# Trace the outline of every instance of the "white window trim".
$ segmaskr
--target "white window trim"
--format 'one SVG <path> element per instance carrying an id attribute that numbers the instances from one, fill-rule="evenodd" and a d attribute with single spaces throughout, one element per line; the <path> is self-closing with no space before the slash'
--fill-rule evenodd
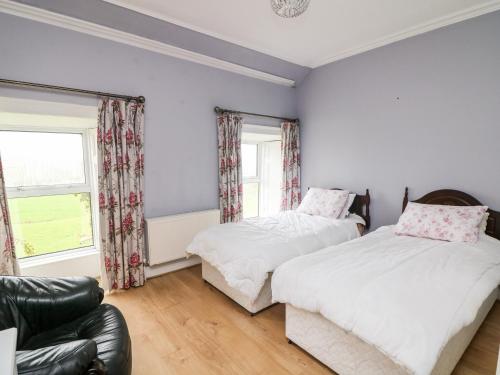
<path id="1" fill-rule="evenodd" d="M 0 113 L 9 114 L 15 114 L 24 121 L 24 125 L 28 125 L 26 119 L 33 115 L 52 116 L 65 120 L 69 118 L 77 119 L 80 122 L 86 122 L 85 127 L 96 128 L 97 106 L 85 105 L 70 103 L 53 102 L 40 100 L 5 97 L 0 97 Z M 63 128 L 71 127 L 71 121 L 68 121 Z M 28 117 L 22 117 L 22 115 L 28 115 Z M 35 123 L 34 126 L 40 126 Z"/>
<path id="2" fill-rule="evenodd" d="M 261 147 L 262 143 L 269 141 L 258 141 L 244 140 L 242 144 L 257 144 L 257 177 L 243 177 L 243 184 L 248 183 L 258 183 L 258 204 L 257 217 L 259 217 L 261 213 L 261 202 L 263 198 L 262 182 L 261 179 L 263 168 L 262 152 Z M 243 124 L 242 129 L 242 133 L 250 133 L 266 135 L 270 135 L 277 136 L 281 134 L 281 129 L 278 127 L 258 125 L 248 124 Z"/>
<path id="3" fill-rule="evenodd" d="M 281 131 L 280 127 L 270 126 L 259 125 L 247 124 L 243 124 L 242 128 L 242 132 L 245 133 L 267 134 L 270 135 L 279 135 Z"/>
<path id="4" fill-rule="evenodd" d="M 90 194 L 93 238 L 93 246 L 58 251 L 53 253 L 39 255 L 18 259 L 21 268 L 28 266 L 44 264 L 100 252 L 99 219 L 99 210 L 97 176 L 97 145 L 95 123 L 93 128 L 89 126 L 81 128 L 67 127 L 56 127 L 33 125 L 16 125 L 0 123 L 0 131 L 14 131 L 56 133 L 65 133 L 82 134 L 82 142 L 84 162 L 85 183 L 81 184 L 41 186 L 16 188 L 6 187 L 6 190 L 8 198 L 15 198 L 36 196 L 59 195 L 75 193 L 83 193 L 87 192 Z"/>
<path id="5" fill-rule="evenodd" d="M 46 264 L 64 261 L 69 259 L 73 259 L 77 258 L 84 257 L 91 255 L 95 255 L 99 254 L 99 250 L 94 246 L 86 247 L 61 251 L 52 253 L 46 254 L 30 257 L 18 259 L 21 268 L 24 269 L 32 267 L 42 266 Z"/>

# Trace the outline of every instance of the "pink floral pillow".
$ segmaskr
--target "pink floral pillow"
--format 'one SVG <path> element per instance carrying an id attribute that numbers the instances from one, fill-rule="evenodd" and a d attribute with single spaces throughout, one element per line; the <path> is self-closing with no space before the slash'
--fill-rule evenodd
<path id="1" fill-rule="evenodd" d="M 477 242 L 480 229 L 480 225 L 486 213 L 488 207 L 484 206 L 455 206 L 422 204 L 410 202 L 399 219 L 395 229 L 395 234 L 427 238 L 455 242 Z"/>
<path id="2" fill-rule="evenodd" d="M 327 217 L 335 219 L 339 217 L 348 199 L 349 192 L 344 190 L 331 190 L 316 188 L 310 188 L 306 194 L 300 205 L 297 209 L 297 212 Z"/>

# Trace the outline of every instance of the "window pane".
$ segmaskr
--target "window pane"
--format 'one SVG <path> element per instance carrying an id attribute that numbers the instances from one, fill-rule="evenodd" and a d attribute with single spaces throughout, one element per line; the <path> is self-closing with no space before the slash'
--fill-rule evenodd
<path id="1" fill-rule="evenodd" d="M 243 214 L 244 218 L 255 217 L 259 215 L 259 183 L 243 183 Z"/>
<path id="2" fill-rule="evenodd" d="M 31 132 L 0 131 L 0 148 L 7 187 L 68 184 L 85 183 L 82 134 L 61 133 Z"/>
<path id="3" fill-rule="evenodd" d="M 244 178 L 251 177 L 257 177 L 258 173 L 257 168 L 257 159 L 258 153 L 256 144 L 241 144 L 242 162 L 242 172 Z"/>
<path id="4" fill-rule="evenodd" d="M 12 224 L 17 256 L 21 258 L 90 246 L 93 245 L 90 193 L 85 193 L 20 198 L 13 198 L 8 201 Z"/>
<path id="5" fill-rule="evenodd" d="M 262 163 L 260 180 L 261 184 L 260 206 L 259 213 L 260 216 L 268 216 L 280 212 L 281 198 L 282 167 L 281 152 L 281 141 L 277 142 L 266 142 L 261 144 L 261 153 Z"/>

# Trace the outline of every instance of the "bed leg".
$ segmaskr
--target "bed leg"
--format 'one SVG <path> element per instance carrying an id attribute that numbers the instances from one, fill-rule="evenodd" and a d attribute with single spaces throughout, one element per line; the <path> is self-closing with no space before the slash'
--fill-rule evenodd
<path id="1" fill-rule="evenodd" d="M 289 339 L 288 340 L 288 344 L 292 345 L 293 343 L 293 341 Z"/>
<path id="2" fill-rule="evenodd" d="M 250 312 L 249 315 L 250 313 L 250 317 L 253 317 L 257 314 Z"/>

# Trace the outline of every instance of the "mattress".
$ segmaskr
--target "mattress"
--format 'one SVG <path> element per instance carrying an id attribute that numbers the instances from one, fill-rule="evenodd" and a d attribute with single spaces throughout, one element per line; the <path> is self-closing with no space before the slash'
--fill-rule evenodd
<path id="1" fill-rule="evenodd" d="M 340 375 L 412 375 L 412 372 L 396 363 L 390 358 L 373 346 L 368 344 L 353 334 L 345 331 L 319 314 L 306 311 L 287 304 L 286 309 L 286 337 Z M 434 368 L 431 375 L 450 375 L 498 297 L 498 289 L 495 289 L 483 303 L 476 317 L 472 323 L 465 327 L 452 337 L 444 347 Z"/>
<path id="2" fill-rule="evenodd" d="M 204 260 L 202 260 L 202 278 L 227 296 L 232 299 L 252 314 L 254 314 L 272 305 L 271 280 L 272 273 L 269 273 L 268 277 L 257 298 L 254 302 L 248 297 L 242 293 L 228 285 L 223 276 L 217 269 Z"/>

